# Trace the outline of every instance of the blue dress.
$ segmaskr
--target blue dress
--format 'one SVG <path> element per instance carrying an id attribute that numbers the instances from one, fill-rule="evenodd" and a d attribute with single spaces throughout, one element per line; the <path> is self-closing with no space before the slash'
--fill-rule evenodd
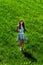
<path id="1" fill-rule="evenodd" d="M 23 39 L 24 41 L 24 29 L 22 25 L 21 28 L 22 29 L 18 29 L 19 33 L 18 34 L 18 40 L 19 40 Z"/>

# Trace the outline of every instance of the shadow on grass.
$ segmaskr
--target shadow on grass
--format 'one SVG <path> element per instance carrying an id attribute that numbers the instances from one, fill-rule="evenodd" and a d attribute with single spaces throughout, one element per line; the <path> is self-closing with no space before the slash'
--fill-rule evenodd
<path id="1" fill-rule="evenodd" d="M 37 62 L 37 59 L 32 56 L 32 54 L 25 51 L 22 51 L 22 52 L 24 55 L 26 57 L 32 61 L 33 62 Z"/>

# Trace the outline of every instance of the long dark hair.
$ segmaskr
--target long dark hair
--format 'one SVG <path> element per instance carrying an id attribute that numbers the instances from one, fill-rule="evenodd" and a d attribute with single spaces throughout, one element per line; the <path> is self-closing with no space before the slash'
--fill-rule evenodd
<path id="1" fill-rule="evenodd" d="M 24 22 L 25 21 L 21 20 L 19 22 L 19 29 L 21 29 L 21 22 L 23 22 L 22 25 L 24 29 L 24 33 L 26 31 Z"/>

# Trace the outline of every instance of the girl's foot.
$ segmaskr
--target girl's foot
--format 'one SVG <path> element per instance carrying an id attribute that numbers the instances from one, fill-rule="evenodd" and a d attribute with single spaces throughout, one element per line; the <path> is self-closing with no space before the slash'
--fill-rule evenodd
<path id="1" fill-rule="evenodd" d="M 24 51 L 24 48 L 22 48 L 22 51 Z"/>
<path id="2" fill-rule="evenodd" d="M 20 48 L 20 51 L 22 51 L 22 48 Z"/>
<path id="3" fill-rule="evenodd" d="M 24 48 L 20 48 L 20 51 L 24 51 Z"/>

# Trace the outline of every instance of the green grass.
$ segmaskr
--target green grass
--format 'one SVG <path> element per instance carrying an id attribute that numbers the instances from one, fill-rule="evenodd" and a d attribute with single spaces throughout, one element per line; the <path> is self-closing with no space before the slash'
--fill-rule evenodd
<path id="1" fill-rule="evenodd" d="M 43 0 L 0 0 L 0 65 L 43 65 Z M 19 51 L 21 50 L 19 49 L 20 47 L 18 43 L 19 42 L 16 42 L 17 35 L 16 31 L 16 27 L 19 21 L 19 19 L 24 19 L 27 31 L 27 32 L 24 34 L 28 37 L 29 41 L 27 44 L 25 42 L 25 46 L 24 44 L 26 52 L 31 54 L 33 57 L 37 59 L 37 62 L 34 61 L 33 63 L 32 60 L 29 58 L 25 57 L 23 53 Z"/>

